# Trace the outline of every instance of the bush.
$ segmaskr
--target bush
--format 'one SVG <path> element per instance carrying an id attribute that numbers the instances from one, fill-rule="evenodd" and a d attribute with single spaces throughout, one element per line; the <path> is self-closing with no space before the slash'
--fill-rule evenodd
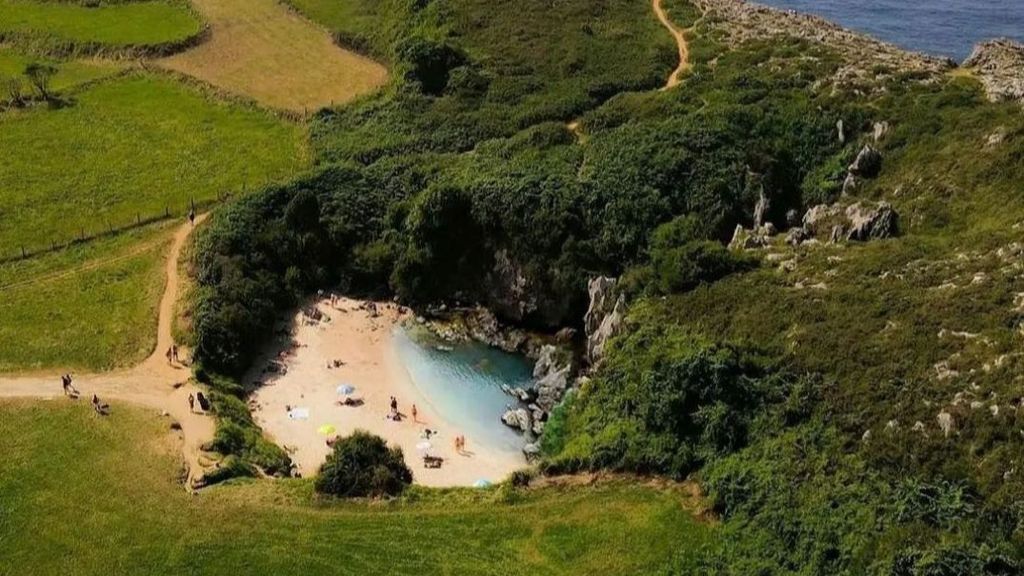
<path id="1" fill-rule="evenodd" d="M 403 454 L 400 448 L 387 446 L 383 439 L 364 431 L 358 430 L 350 436 L 338 439 L 333 450 L 322 467 L 315 483 L 316 492 L 343 497 L 377 497 L 399 495 L 412 481 L 412 473 L 404 463 Z"/>
<path id="2" fill-rule="evenodd" d="M 450 45 L 418 37 L 413 37 L 402 42 L 397 49 L 398 58 L 409 67 L 406 73 L 406 79 L 417 82 L 421 85 L 422 91 L 426 94 L 436 96 L 443 93 L 448 84 L 450 75 L 453 69 L 465 63 L 466 57 L 461 51 Z"/>

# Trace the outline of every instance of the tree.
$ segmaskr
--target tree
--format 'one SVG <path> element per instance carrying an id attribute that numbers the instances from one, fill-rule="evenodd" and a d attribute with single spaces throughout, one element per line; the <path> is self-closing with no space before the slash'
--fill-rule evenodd
<path id="1" fill-rule="evenodd" d="M 412 481 L 412 473 L 404 463 L 403 454 L 400 448 L 388 446 L 382 438 L 358 429 L 351 436 L 338 439 L 331 453 L 322 467 L 315 483 L 316 492 L 345 497 L 375 497 L 400 494 Z"/>
<path id="2" fill-rule="evenodd" d="M 26 67 L 24 73 L 27 78 L 41 98 L 48 101 L 51 99 L 52 95 L 49 88 L 49 83 L 51 78 L 57 71 L 56 67 L 45 63 L 33 62 Z"/>

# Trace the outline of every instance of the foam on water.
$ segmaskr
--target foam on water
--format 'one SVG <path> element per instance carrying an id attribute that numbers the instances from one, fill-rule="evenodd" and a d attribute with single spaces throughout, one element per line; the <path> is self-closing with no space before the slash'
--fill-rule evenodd
<path id="1" fill-rule="evenodd" d="M 500 418 L 508 406 L 517 402 L 501 390 L 501 385 L 527 386 L 531 383 L 532 365 L 526 358 L 508 353 L 477 343 L 461 343 L 444 350 L 437 348 L 441 343 L 417 330 L 411 331 L 396 326 L 393 336 L 393 343 L 399 359 L 406 369 L 413 383 L 423 395 L 429 399 L 437 412 L 466 436 L 470 451 L 475 442 L 496 450 L 519 453 L 526 442 L 525 438 L 502 424 Z"/>
<path id="2" fill-rule="evenodd" d="M 948 56 L 960 61 L 968 56 L 975 43 L 998 37 L 1007 37 L 1024 42 L 1024 0 L 863 0 L 855 2 L 850 0 L 755 0 L 761 4 L 821 16 L 848 28 L 866 33 L 907 49 L 942 56 Z"/>

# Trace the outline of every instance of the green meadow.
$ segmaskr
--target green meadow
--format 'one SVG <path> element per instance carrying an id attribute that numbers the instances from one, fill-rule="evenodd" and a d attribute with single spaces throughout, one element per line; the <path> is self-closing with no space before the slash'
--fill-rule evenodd
<path id="1" fill-rule="evenodd" d="M 0 373 L 56 367 L 94 371 L 132 364 L 147 357 L 155 342 L 156 312 L 164 284 L 162 273 L 173 225 L 162 223 L 25 260 L 0 264 L 0 347 Z"/>
<path id="2" fill-rule="evenodd" d="M 690 500 L 678 490 L 617 481 L 586 486 L 514 490 L 508 487 L 440 491 L 416 488 L 398 500 L 387 502 L 336 502 L 317 499 L 308 480 L 230 482 L 189 496 L 174 480 L 181 471 L 166 420 L 150 412 L 115 404 L 112 416 L 99 419 L 85 402 L 15 402 L 0 403 L 0 438 L 4 438 L 4 464 L 0 469 L 0 569 L 2 576 L 117 574 L 303 574 L 473 575 L 654 574 L 664 572 L 667 561 L 686 570 L 695 555 L 711 541 L 713 525 L 693 519 Z"/>
<path id="3" fill-rule="evenodd" d="M 100 82 L 70 96 L 71 104 L 57 109 L 40 106 L 0 113 L 0 150 L 6 151 L 5 161 L 0 167 L 0 215 L 6 223 L 0 233 L 0 257 L 18 253 L 23 246 L 30 251 L 92 234 L 170 211 L 181 215 L 192 200 L 199 203 L 217 200 L 221 195 L 242 193 L 271 181 L 285 180 L 306 166 L 305 128 L 257 109 L 220 101 L 164 76 L 140 73 Z"/>
<path id="4" fill-rule="evenodd" d="M 32 93 L 31 87 L 23 75 L 26 67 L 32 63 L 41 62 L 52 65 L 58 70 L 50 80 L 50 89 L 58 93 L 113 75 L 124 68 L 124 64 L 111 60 L 88 59 L 61 61 L 35 58 L 9 49 L 0 48 L 0 81 L 13 80 L 18 83 L 21 94 L 27 96 Z M 0 95 L 0 106 L 8 101 L 10 95 L 6 89 Z"/>
<path id="5" fill-rule="evenodd" d="M 183 3 L 151 1 L 87 7 L 79 4 L 60 2 L 35 2 L 20 0 L 0 0 L 0 37 L 22 41 L 41 48 L 56 44 L 66 47 L 84 47 L 117 49 L 140 48 L 178 43 L 198 34 L 201 29 L 201 22 Z"/>

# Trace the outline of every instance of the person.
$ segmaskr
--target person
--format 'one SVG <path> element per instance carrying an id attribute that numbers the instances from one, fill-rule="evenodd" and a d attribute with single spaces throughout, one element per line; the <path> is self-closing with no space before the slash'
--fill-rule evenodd
<path id="1" fill-rule="evenodd" d="M 173 352 L 172 347 L 169 347 L 166 352 L 165 355 L 169 364 L 173 364 Z"/>
<path id="2" fill-rule="evenodd" d="M 466 440 L 464 435 L 460 435 L 459 439 L 460 445 L 460 453 L 464 454 L 466 451 Z"/>
<path id="3" fill-rule="evenodd" d="M 195 399 L 194 395 L 190 393 L 188 397 L 188 403 L 190 407 L 190 412 L 194 412 L 194 409 Z"/>
<path id="4" fill-rule="evenodd" d="M 415 404 L 413 404 L 411 409 L 411 413 L 413 421 L 414 422 L 418 422 L 418 412 L 417 408 Z"/>
<path id="5" fill-rule="evenodd" d="M 172 349 L 171 347 L 173 360 L 176 362 L 180 362 L 179 355 L 179 350 L 177 344 L 172 344 Z"/>
<path id="6" fill-rule="evenodd" d="M 196 216 L 194 207 L 190 209 L 188 216 L 191 225 L 194 226 Z"/>
<path id="7" fill-rule="evenodd" d="M 97 395 L 94 393 L 92 401 L 93 406 L 97 413 L 101 415 L 107 415 L 109 412 L 109 405 L 101 402 Z"/>
<path id="8" fill-rule="evenodd" d="M 390 406 L 392 415 L 394 415 L 398 414 L 398 406 L 397 399 L 393 396 L 392 395 L 390 402 Z"/>
<path id="9" fill-rule="evenodd" d="M 455 449 L 457 453 L 461 453 L 462 452 L 460 436 L 456 435 L 454 439 L 454 443 Z"/>

